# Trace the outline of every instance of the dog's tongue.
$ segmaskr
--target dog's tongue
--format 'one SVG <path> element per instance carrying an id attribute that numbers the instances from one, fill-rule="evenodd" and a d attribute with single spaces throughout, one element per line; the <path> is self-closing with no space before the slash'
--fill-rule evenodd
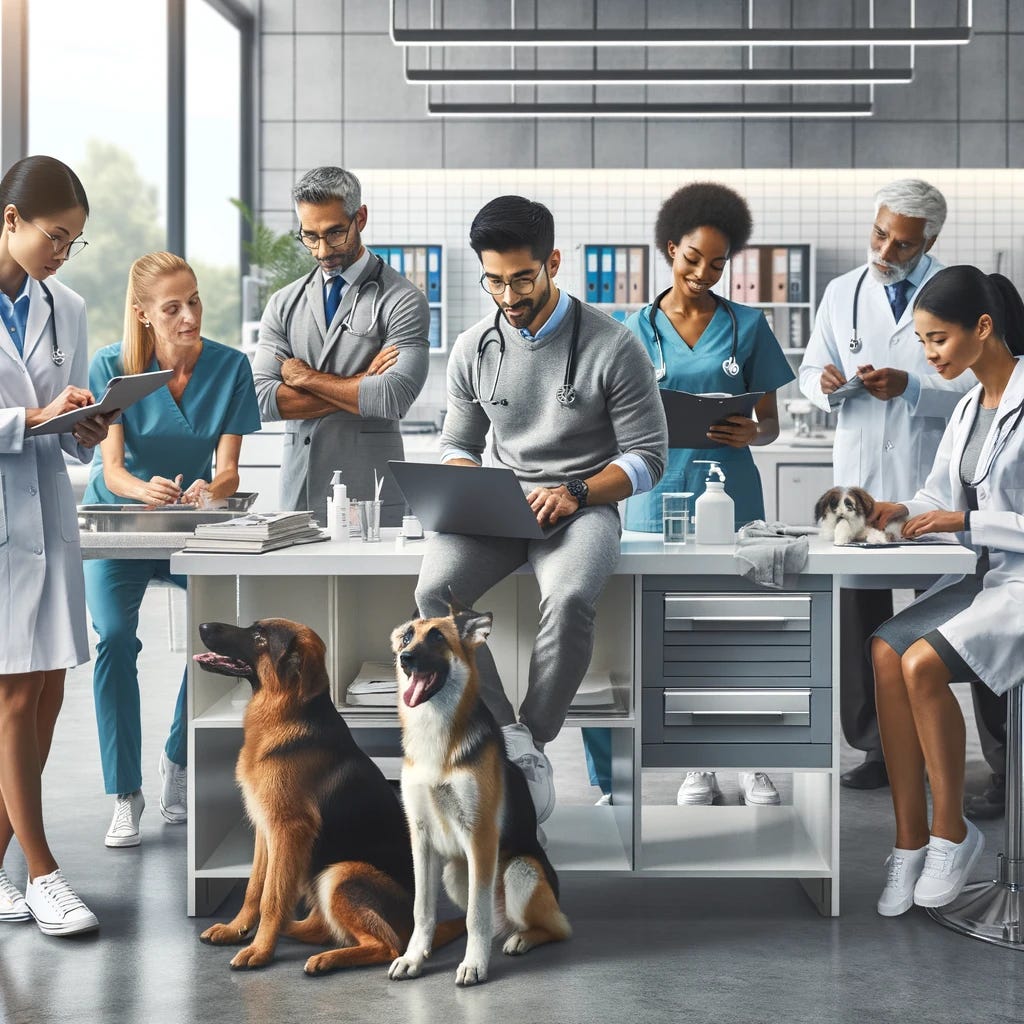
<path id="1" fill-rule="evenodd" d="M 408 707 L 414 707 L 421 703 L 429 687 L 436 680 L 436 672 L 429 673 L 413 672 L 409 678 L 409 685 L 403 693 L 403 700 Z"/>

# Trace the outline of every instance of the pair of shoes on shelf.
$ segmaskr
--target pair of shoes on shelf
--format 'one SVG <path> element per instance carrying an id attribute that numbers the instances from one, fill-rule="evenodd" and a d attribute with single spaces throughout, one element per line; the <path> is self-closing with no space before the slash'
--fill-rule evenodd
<path id="1" fill-rule="evenodd" d="M 97 929 L 99 925 L 98 919 L 75 892 L 64 877 L 61 870 L 57 869 L 49 874 L 30 880 L 27 885 L 24 900 L 27 908 L 43 933 L 52 936 L 70 936 Z"/>
<path id="2" fill-rule="evenodd" d="M 984 836 L 969 820 L 965 820 L 967 835 L 960 844 L 935 836 L 930 837 L 928 845 L 916 850 L 894 848 L 886 861 L 887 879 L 876 908 L 882 916 L 894 917 L 903 914 L 913 905 L 924 907 L 943 907 L 955 900 L 969 880 L 970 874 L 984 849 Z"/>
<path id="3" fill-rule="evenodd" d="M 993 773 L 991 777 L 991 785 L 980 794 L 967 794 L 964 804 L 966 817 L 973 820 L 994 820 L 1002 817 L 1005 813 L 1006 779 L 1004 774 Z"/>
<path id="4" fill-rule="evenodd" d="M 18 922 L 31 920 L 32 916 L 23 894 L 10 879 L 5 869 L 0 866 L 0 922 Z"/>
<path id="5" fill-rule="evenodd" d="M 532 734 L 527 726 L 519 723 L 502 727 L 507 756 L 522 772 L 527 782 L 530 795 L 536 811 L 538 826 L 550 817 L 555 805 L 555 793 L 553 783 L 553 771 L 550 761 L 544 753 L 536 747 Z"/>
<path id="6" fill-rule="evenodd" d="M 888 773 L 883 759 L 870 755 L 859 765 L 840 775 L 840 784 L 847 788 L 863 790 L 871 790 L 889 786 Z"/>
<path id="7" fill-rule="evenodd" d="M 683 806 L 694 805 L 710 805 L 723 797 L 714 771 L 696 771 L 687 773 L 677 793 L 677 805 Z M 738 778 L 740 789 L 740 802 L 750 805 L 776 805 L 781 802 L 778 792 L 768 775 L 763 772 L 740 772 Z"/>

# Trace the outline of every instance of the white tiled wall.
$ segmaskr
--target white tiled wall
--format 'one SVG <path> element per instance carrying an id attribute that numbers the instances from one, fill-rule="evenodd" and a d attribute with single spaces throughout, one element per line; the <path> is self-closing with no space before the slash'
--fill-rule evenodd
<path id="1" fill-rule="evenodd" d="M 445 252 L 447 329 L 450 340 L 494 306 L 478 285 L 479 264 L 468 244 L 469 225 L 480 206 L 499 194 L 518 193 L 545 203 L 555 215 L 556 242 L 564 257 L 558 281 L 567 291 L 581 292 L 581 247 L 588 243 L 652 243 L 653 224 L 661 202 L 682 183 L 705 178 L 731 185 L 747 198 L 755 220 L 754 242 L 808 242 L 816 246 L 817 301 L 829 279 L 863 261 L 873 215 L 873 193 L 895 177 L 922 176 L 944 191 L 950 215 L 933 253 L 944 263 L 973 263 L 989 273 L 998 267 L 1015 281 L 1024 275 L 1024 174 L 1008 170 L 921 169 L 889 170 L 591 170 L 353 170 L 361 177 L 369 218 L 365 239 L 369 243 L 441 243 Z M 444 403 L 444 356 L 433 356 L 429 381 L 410 414 L 411 419 L 433 419 Z M 285 226 L 291 223 L 286 189 L 281 190 L 283 200 L 267 213 Z M 671 282 L 665 262 L 653 256 L 655 290 Z"/>

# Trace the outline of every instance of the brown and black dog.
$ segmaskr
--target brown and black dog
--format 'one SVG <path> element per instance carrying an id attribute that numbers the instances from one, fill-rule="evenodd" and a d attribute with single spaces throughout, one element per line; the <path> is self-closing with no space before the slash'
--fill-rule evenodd
<path id="1" fill-rule="evenodd" d="M 211 653 L 194 656 L 207 671 L 248 679 L 254 691 L 244 717 L 244 741 L 235 773 L 255 832 L 255 857 L 242 909 L 230 923 L 213 925 L 200 935 L 202 942 L 219 945 L 250 943 L 231 960 L 232 968 L 260 968 L 272 959 L 280 935 L 334 948 L 308 958 L 305 973 L 315 975 L 345 967 L 390 962 L 403 950 L 412 930 L 413 869 L 406 822 L 395 792 L 371 759 L 358 747 L 330 696 L 323 641 L 312 629 L 284 619 L 266 619 L 245 628 L 219 623 L 202 623 L 199 634 Z M 433 940 L 440 945 L 463 933 L 462 921 L 445 922 Z M 303 921 L 293 918 L 300 895 L 310 911 Z"/>
<path id="2" fill-rule="evenodd" d="M 439 883 L 443 872 L 445 888 L 454 902 L 467 911 L 468 948 L 455 976 L 457 985 L 473 985 L 487 979 L 492 938 L 505 935 L 504 953 L 519 955 L 540 944 L 568 939 L 572 929 L 558 904 L 558 877 L 538 841 L 536 813 L 522 772 L 507 759 L 501 730 L 481 699 L 474 651 L 490 634 L 492 615 L 454 607 L 449 617 L 413 620 L 395 629 L 392 636 L 399 686 L 398 707 L 403 736 L 402 796 L 412 841 L 415 881 L 414 929 L 405 953 L 394 961 L 388 975 L 394 980 L 417 976 L 431 951 Z"/>

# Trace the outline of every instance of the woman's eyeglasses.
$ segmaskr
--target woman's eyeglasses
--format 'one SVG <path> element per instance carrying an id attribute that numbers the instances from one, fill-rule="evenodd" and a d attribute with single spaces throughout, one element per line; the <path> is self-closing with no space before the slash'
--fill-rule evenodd
<path id="1" fill-rule="evenodd" d="M 28 223 L 50 240 L 53 246 L 54 254 L 60 256 L 63 252 L 63 260 L 69 260 L 79 253 L 89 244 L 87 241 L 79 239 L 66 241 L 58 237 L 51 234 L 32 222 L 27 220 L 23 223 Z"/>

